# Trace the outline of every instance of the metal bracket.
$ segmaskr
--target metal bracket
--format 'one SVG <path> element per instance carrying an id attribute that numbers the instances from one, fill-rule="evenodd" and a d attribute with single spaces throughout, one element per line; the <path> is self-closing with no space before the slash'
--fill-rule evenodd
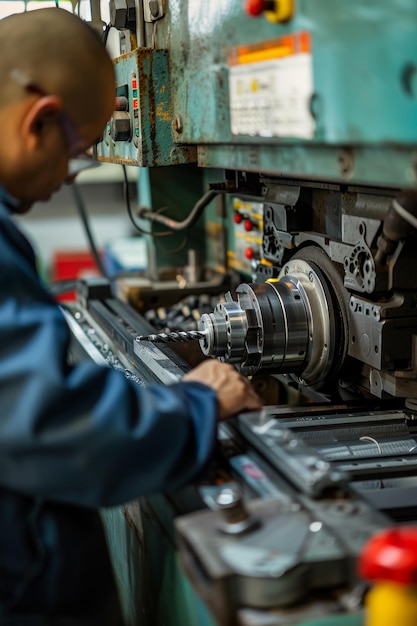
<path id="1" fill-rule="evenodd" d="M 151 23 L 156 21 L 160 19 L 164 16 L 164 9 L 162 0 L 144 0 L 143 5 L 144 17 L 144 21 Z"/>

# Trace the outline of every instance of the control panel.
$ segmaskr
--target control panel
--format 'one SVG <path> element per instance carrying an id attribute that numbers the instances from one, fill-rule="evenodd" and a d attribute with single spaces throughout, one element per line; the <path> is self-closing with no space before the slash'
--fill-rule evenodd
<path id="1" fill-rule="evenodd" d="M 196 147 L 173 142 L 173 121 L 168 66 L 168 54 L 166 50 L 152 50 L 148 48 L 139 48 L 115 58 L 116 92 L 116 103 L 119 109 L 114 112 L 106 127 L 102 138 L 97 147 L 97 157 L 102 161 L 147 167 L 189 163 L 196 160 Z"/>
<path id="2" fill-rule="evenodd" d="M 233 198 L 233 222 L 234 244 L 233 250 L 229 250 L 228 257 L 229 266 L 233 269 L 240 273 L 252 275 L 255 269 L 263 258 L 262 246 L 263 228 L 263 203 L 245 201 L 238 198 Z"/>

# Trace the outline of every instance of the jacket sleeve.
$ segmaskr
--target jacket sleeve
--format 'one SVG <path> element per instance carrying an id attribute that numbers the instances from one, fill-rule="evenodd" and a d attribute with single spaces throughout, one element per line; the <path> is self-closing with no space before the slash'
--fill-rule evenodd
<path id="1" fill-rule="evenodd" d="M 60 310 L 40 284 L 35 267 L 0 227 L 0 485 L 37 497 L 93 507 L 119 504 L 148 493 L 176 488 L 192 480 L 206 464 L 215 445 L 217 402 L 215 394 L 209 387 L 198 383 L 179 383 L 168 386 L 157 385 L 144 388 L 125 378 L 121 372 L 87 362 L 71 368 L 67 364 L 69 332 Z"/>

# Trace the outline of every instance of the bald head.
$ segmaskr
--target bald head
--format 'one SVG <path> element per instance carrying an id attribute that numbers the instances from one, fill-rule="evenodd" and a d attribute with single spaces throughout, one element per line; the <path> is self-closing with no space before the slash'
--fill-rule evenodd
<path id="1" fill-rule="evenodd" d="M 113 64 L 97 34 L 84 22 L 73 14 L 58 8 L 46 8 L 11 16 L 0 21 L 0 124 L 3 130 L 0 145 L 0 185 L 19 202 L 19 211 L 26 211 L 36 200 L 46 200 L 69 179 L 68 170 L 70 159 L 93 144 L 101 134 L 114 109 L 115 99 L 115 81 Z"/>
<path id="2" fill-rule="evenodd" d="M 78 127 L 92 122 L 103 97 L 108 105 L 110 89 L 114 89 L 113 65 L 98 36 L 87 24 L 71 13 L 58 8 L 46 8 L 10 16 L 0 21 L 0 75 L 2 83 L 0 94 L 0 107 L 7 106 L 26 96 L 22 87 L 14 81 L 11 75 L 12 70 L 18 70 L 46 92 L 59 96 L 62 100 L 64 108 Z"/>

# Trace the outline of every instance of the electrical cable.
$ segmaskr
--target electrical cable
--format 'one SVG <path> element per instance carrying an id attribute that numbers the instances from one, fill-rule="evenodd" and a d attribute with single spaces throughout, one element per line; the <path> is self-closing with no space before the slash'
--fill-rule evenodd
<path id="1" fill-rule="evenodd" d="M 159 214 L 146 209 L 141 209 L 139 212 L 139 217 L 152 220 L 153 221 L 162 224 L 175 231 L 185 230 L 194 224 L 211 201 L 214 198 L 221 193 L 225 192 L 221 190 L 209 190 L 198 200 L 187 217 L 183 221 L 179 222 L 171 218 Z"/>
<path id="2" fill-rule="evenodd" d="M 127 212 L 130 220 L 135 229 L 142 235 L 149 235 L 153 237 L 157 237 L 171 235 L 173 231 L 165 231 L 157 233 L 150 231 L 144 230 L 136 221 L 133 215 L 130 198 L 129 189 L 129 182 L 127 176 L 126 166 L 122 164 L 122 169 L 124 178 L 123 189 L 123 193 L 126 205 Z"/>
<path id="3" fill-rule="evenodd" d="M 166 249 L 166 246 L 164 246 L 164 253 L 167 255 L 173 255 L 185 249 L 186 246 L 189 240 L 189 236 L 187 231 L 184 236 L 182 240 L 178 245 L 176 248 L 169 250 Z M 159 240 L 156 240 L 156 246 L 158 241 Z"/>
<path id="4" fill-rule="evenodd" d="M 76 206 L 89 243 L 90 249 L 98 268 L 103 276 L 109 280 L 111 280 L 105 268 L 101 258 L 89 224 L 89 220 L 83 199 L 76 183 L 71 184 Z M 56 297 L 73 291 L 77 289 L 79 281 L 75 278 L 67 279 L 49 282 L 47 286 L 48 290 L 52 297 Z"/>
<path id="5" fill-rule="evenodd" d="M 184 235 L 181 242 L 179 243 L 177 247 L 171 250 L 167 250 L 166 244 L 165 243 L 163 250 L 166 255 L 175 254 L 185 248 L 189 238 L 189 232 L 187 231 Z M 174 231 L 167 231 L 159 233 L 157 232 L 152 232 L 152 236 L 154 237 L 155 241 L 155 246 L 158 247 L 158 236 L 160 235 L 165 236 L 170 235 L 174 235 Z M 164 207 L 162 207 L 156 211 L 159 214 L 166 210 Z"/>
<path id="6" fill-rule="evenodd" d="M 98 268 L 103 276 L 109 280 L 111 280 L 104 266 L 91 230 L 87 213 L 84 202 L 77 184 L 75 182 L 71 185 L 77 210 L 79 214 L 89 243 L 91 252 Z"/>
<path id="7" fill-rule="evenodd" d="M 109 33 L 110 30 L 112 26 L 110 22 L 105 26 L 101 37 L 103 46 L 105 47 L 106 46 Z"/>

